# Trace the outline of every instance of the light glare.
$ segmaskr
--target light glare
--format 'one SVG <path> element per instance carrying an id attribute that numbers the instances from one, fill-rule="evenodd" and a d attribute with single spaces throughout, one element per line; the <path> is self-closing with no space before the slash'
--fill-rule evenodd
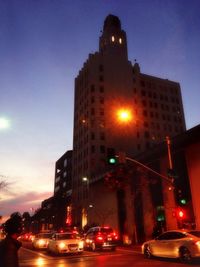
<path id="1" fill-rule="evenodd" d="M 10 128 L 10 121 L 8 119 L 1 117 L 0 120 L 0 129 L 5 129 Z"/>
<path id="2" fill-rule="evenodd" d="M 123 122 L 127 122 L 131 121 L 132 117 L 130 110 L 124 109 L 120 109 L 117 114 L 118 116 L 119 121 Z"/>

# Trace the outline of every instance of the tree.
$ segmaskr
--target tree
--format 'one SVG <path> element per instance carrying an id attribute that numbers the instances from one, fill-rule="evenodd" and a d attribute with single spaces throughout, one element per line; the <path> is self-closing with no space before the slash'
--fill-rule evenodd
<path id="1" fill-rule="evenodd" d="M 0 189 L 4 189 L 3 188 L 7 187 L 8 183 L 4 180 L 1 180 L 0 183 Z M 0 175 L 0 178 L 4 177 Z"/>

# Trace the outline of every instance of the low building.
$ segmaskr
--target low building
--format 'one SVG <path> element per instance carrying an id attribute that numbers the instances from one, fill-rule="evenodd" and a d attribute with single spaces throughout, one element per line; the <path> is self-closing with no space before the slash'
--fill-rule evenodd
<path id="1" fill-rule="evenodd" d="M 154 230 L 158 228 L 161 231 L 179 228 L 199 228 L 200 218 L 200 199 L 198 191 L 199 186 L 200 166 L 200 156 L 199 152 L 200 142 L 200 125 L 172 138 L 170 144 L 164 142 L 136 156 L 133 160 L 129 159 L 125 164 L 119 164 L 109 172 L 92 183 L 90 185 L 88 200 L 92 208 L 89 211 L 89 223 L 104 224 L 108 224 L 118 230 L 122 238 L 128 242 L 139 243 L 151 238 Z M 171 158 L 172 166 L 169 165 L 169 158 Z"/>

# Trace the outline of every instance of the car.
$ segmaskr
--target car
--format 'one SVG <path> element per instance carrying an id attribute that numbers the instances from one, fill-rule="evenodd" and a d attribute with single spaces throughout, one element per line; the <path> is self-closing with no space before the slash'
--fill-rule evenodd
<path id="1" fill-rule="evenodd" d="M 36 234 L 32 242 L 33 248 L 38 249 L 47 249 L 49 242 L 50 238 L 51 240 L 52 234 L 53 233 L 38 233 L 40 234 Z"/>
<path id="2" fill-rule="evenodd" d="M 18 240 L 25 241 L 29 241 L 29 242 L 33 240 L 34 238 L 34 234 L 32 233 L 24 233 L 18 237 Z"/>
<path id="3" fill-rule="evenodd" d="M 90 249 L 93 251 L 97 250 L 98 249 L 110 249 L 114 251 L 116 249 L 118 242 L 118 236 L 115 232 L 111 227 L 91 227 L 85 235 L 84 242 L 84 246 L 86 249 Z"/>
<path id="4" fill-rule="evenodd" d="M 79 254 L 83 252 L 83 247 L 84 249 L 83 243 L 84 245 L 83 241 L 77 233 L 71 232 L 65 232 L 63 233 L 54 233 L 52 236 L 51 240 L 49 241 L 48 248 L 48 252 L 53 253 L 58 255 L 60 254 L 75 253 L 79 253 Z"/>
<path id="5" fill-rule="evenodd" d="M 144 257 L 149 258 L 153 256 L 159 257 L 174 258 L 178 258 L 183 262 L 190 262 L 193 258 L 200 257 L 200 231 L 196 230 L 170 230 L 172 231 L 167 231 L 161 234 L 153 240 L 148 241 L 144 242 L 142 246 L 142 250 Z"/>

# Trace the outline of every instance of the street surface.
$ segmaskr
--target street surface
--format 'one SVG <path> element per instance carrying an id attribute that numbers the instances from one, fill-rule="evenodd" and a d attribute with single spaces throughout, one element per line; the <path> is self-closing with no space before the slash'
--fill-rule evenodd
<path id="1" fill-rule="evenodd" d="M 200 261 L 196 261 L 191 264 L 183 264 L 177 261 L 179 260 L 165 259 L 155 259 L 147 260 L 149 259 L 144 259 L 142 254 L 138 251 L 134 251 L 134 249 L 130 249 L 118 248 L 115 252 L 107 251 L 100 251 L 95 252 L 85 251 L 80 255 L 66 255 L 56 256 L 50 255 L 45 251 L 34 251 L 26 246 L 21 248 L 19 252 L 20 266 L 21 267 L 67 267 L 71 266 L 76 267 L 122 267 L 143 267 L 147 266 L 154 267 L 170 267 L 177 267 L 200 266 Z"/>

